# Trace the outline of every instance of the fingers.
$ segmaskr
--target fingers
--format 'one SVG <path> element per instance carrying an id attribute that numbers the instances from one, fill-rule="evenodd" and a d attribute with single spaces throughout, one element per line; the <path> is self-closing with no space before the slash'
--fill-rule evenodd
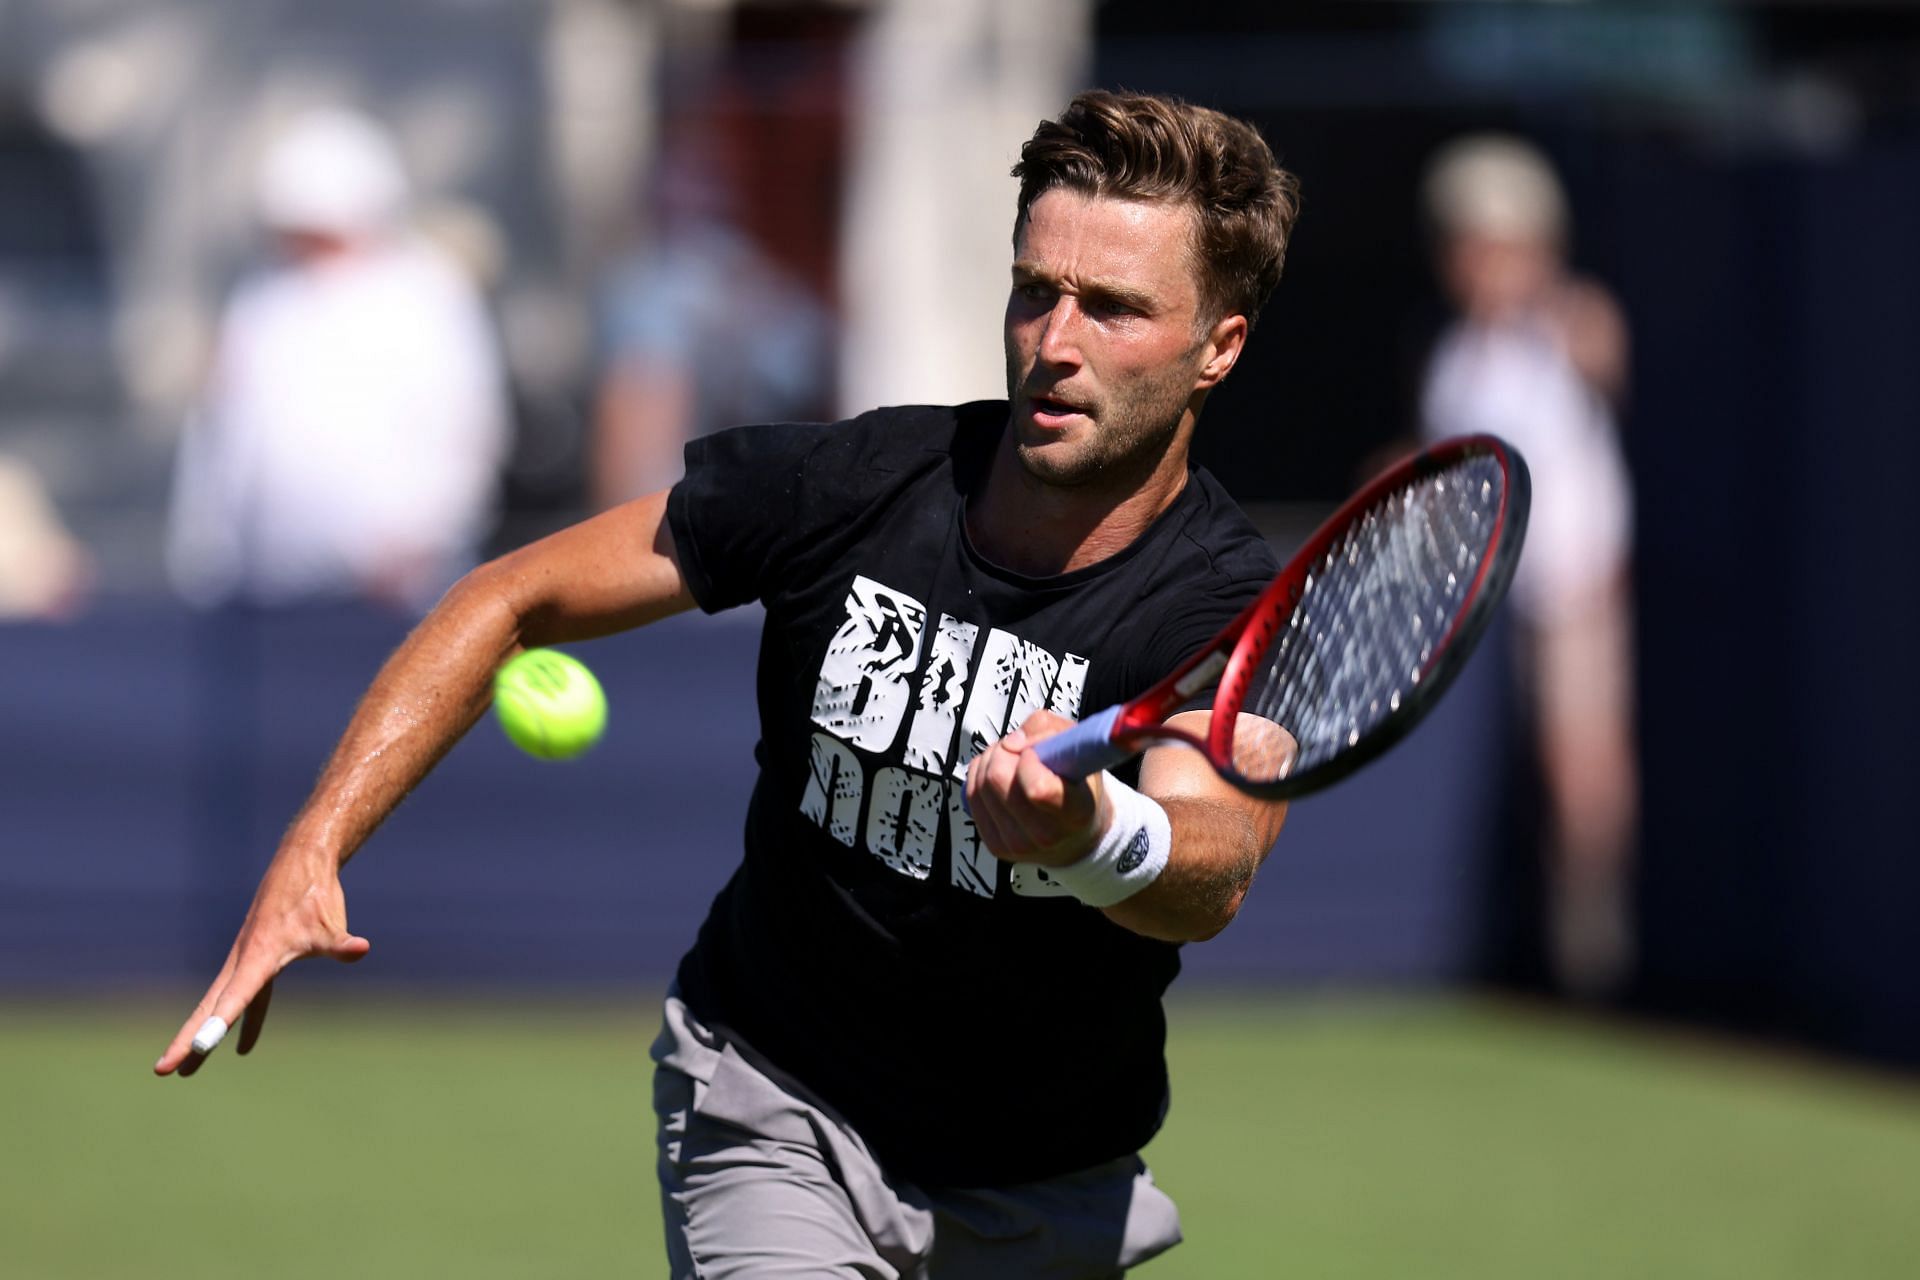
<path id="1" fill-rule="evenodd" d="M 235 1052 L 244 1055 L 251 1052 L 259 1040 L 272 999 L 274 978 L 294 956 L 277 957 L 250 947 L 248 960 L 237 961 L 241 946 L 237 943 L 234 954 L 153 1068 L 157 1075 L 177 1074 L 184 1079 L 196 1074 L 235 1024 L 241 1028 Z M 324 954 L 346 963 L 357 962 L 371 950 L 369 939 L 341 931 L 331 941 L 299 954 Z"/>
<path id="2" fill-rule="evenodd" d="M 1014 852 L 1014 846 L 1002 829 L 1002 820 L 993 807 L 983 803 L 975 804 L 969 801 L 969 818 L 983 845 L 998 857 L 1011 858 Z"/>
<path id="3" fill-rule="evenodd" d="M 266 988 L 277 971 L 276 967 L 242 965 L 236 968 L 234 976 L 213 1000 L 211 1007 L 196 1025 L 192 1025 L 184 1053 L 175 1059 L 177 1074 L 183 1078 L 189 1078 L 198 1072 L 232 1026 L 241 1023 L 254 999 Z M 166 1074 L 167 1056 L 156 1067 L 157 1074 Z M 246 1042 L 249 1050 L 258 1036 L 257 1028 Z M 170 1048 L 169 1057 L 176 1052 Z"/>
<path id="4" fill-rule="evenodd" d="M 192 1076 L 234 1025 L 241 1028 L 237 1052 L 247 1054 L 256 1046 L 271 1004 L 273 979 L 290 963 L 302 957 L 327 956 L 348 964 L 363 958 L 370 950 L 369 940 L 348 932 L 346 906 L 335 864 L 292 855 L 284 848 L 268 869 L 237 940 L 220 973 L 154 1067 L 156 1074 Z"/>
<path id="5" fill-rule="evenodd" d="M 155 1074 L 163 1076 L 172 1073 L 188 1057 L 192 1042 L 211 1013 L 216 1000 L 229 981 L 235 965 L 238 948 L 236 944 L 216 978 L 154 1065 Z"/>
<path id="6" fill-rule="evenodd" d="M 262 987 L 252 1002 L 248 1005 L 242 1020 L 240 1035 L 236 1048 L 236 1053 L 243 1056 L 251 1053 L 261 1034 L 272 999 L 274 984 L 270 978 Z"/>
<path id="7" fill-rule="evenodd" d="M 230 1027 L 226 1021 L 216 1015 L 206 1018 L 191 1042 L 193 1052 L 200 1055 L 209 1053 L 222 1042 Z"/>
<path id="8" fill-rule="evenodd" d="M 1085 782 L 1064 780 L 1043 765 L 1030 749 L 1031 744 L 1071 723 L 1052 713 L 1036 713 L 1019 729 L 985 749 L 969 763 L 965 793 L 972 819 L 986 846 L 999 857 L 1014 861 L 1060 862 L 1079 856 L 1097 835 L 1094 824 L 1098 798 Z"/>
<path id="9" fill-rule="evenodd" d="M 188 1054 L 180 1064 L 176 1073 L 181 1078 L 189 1078 L 198 1072 L 206 1060 L 207 1055 L 225 1034 L 225 1024 L 215 1015 L 206 1019 L 196 1033 L 195 1040 L 190 1046 Z M 204 1051 L 198 1047 L 203 1044 L 209 1045 Z"/>
<path id="10" fill-rule="evenodd" d="M 1029 743 L 1060 733 L 1076 722 L 1051 710 L 1038 709 L 1027 716 L 1018 731 Z"/>
<path id="11" fill-rule="evenodd" d="M 153 1069 L 156 1075 L 164 1076 L 173 1073 L 187 1057 L 193 1037 L 205 1020 L 205 1015 L 196 1009 L 155 1063 Z"/>

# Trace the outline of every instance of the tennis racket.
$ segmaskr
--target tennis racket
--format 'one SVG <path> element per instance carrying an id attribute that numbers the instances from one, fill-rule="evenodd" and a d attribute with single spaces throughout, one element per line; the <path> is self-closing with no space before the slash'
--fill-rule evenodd
<path id="1" fill-rule="evenodd" d="M 1436 703 L 1467 660 L 1513 576 L 1524 538 L 1531 492 L 1527 468 L 1516 450 L 1495 437 L 1482 435 L 1445 441 L 1399 464 L 1363 488 L 1322 525 L 1259 597 L 1209 644 L 1153 688 L 1034 745 L 1039 759 L 1057 774 L 1078 779 L 1106 769 L 1159 742 L 1178 742 L 1199 749 L 1224 779 L 1246 792 L 1274 800 L 1295 797 L 1326 787 L 1376 758 L 1406 734 Z M 1217 681 L 1209 733 L 1205 739 L 1162 723 Z"/>

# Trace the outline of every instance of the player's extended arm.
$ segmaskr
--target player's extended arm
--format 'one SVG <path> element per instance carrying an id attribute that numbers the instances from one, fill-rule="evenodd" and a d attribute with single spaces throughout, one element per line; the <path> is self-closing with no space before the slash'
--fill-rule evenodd
<path id="1" fill-rule="evenodd" d="M 596 637 L 666 617 L 694 604 L 674 554 L 662 493 L 635 500 L 482 566 L 458 582 L 385 663 L 358 707 L 311 794 L 280 843 L 220 973 L 158 1061 L 155 1073 L 191 1075 L 205 1058 L 193 1049 L 193 1038 L 210 1016 L 229 1026 L 245 1014 L 237 1051 L 250 1051 L 266 1015 L 273 978 L 296 958 L 325 955 L 349 962 L 364 956 L 370 944 L 349 932 L 338 870 L 479 717 L 490 702 L 492 675 L 501 663 L 523 648 Z"/>
<path id="2" fill-rule="evenodd" d="M 1103 909 L 1111 920 L 1142 935 L 1178 942 L 1206 940 L 1221 931 L 1235 917 L 1256 870 L 1278 837 L 1286 812 L 1286 803 L 1256 800 L 1221 780 L 1199 753 L 1170 746 L 1151 749 L 1142 758 L 1139 790 L 1160 803 L 1167 813 L 1174 837 L 1168 863 L 1159 877 L 1138 893 Z M 1072 723 L 1049 712 L 1036 712 L 1019 729 L 977 756 L 969 770 L 967 794 L 972 816 L 990 850 L 1005 860 L 1060 866 L 1082 858 L 1098 840 L 1109 818 L 1099 779 L 1068 783 L 1046 769 L 1029 750 L 1030 745 Z M 1211 712 L 1184 712 L 1170 722 L 1204 737 Z"/>

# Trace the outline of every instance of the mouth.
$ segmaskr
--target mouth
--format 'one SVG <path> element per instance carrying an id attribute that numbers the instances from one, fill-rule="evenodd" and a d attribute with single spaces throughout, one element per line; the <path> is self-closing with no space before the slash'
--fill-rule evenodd
<path id="1" fill-rule="evenodd" d="M 1050 430 L 1062 430 L 1075 419 L 1090 416 L 1085 408 L 1072 402 L 1055 397 L 1029 394 L 1026 399 L 1030 414 L 1035 424 Z"/>

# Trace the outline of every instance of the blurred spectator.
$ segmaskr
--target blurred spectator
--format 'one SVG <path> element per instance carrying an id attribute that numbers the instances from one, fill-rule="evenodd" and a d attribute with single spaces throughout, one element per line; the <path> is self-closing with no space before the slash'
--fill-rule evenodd
<path id="1" fill-rule="evenodd" d="M 493 515 L 494 487 L 509 433 L 505 378 L 492 325 L 475 284 L 449 255 L 408 228 L 408 187 L 396 149 L 382 127 L 356 113 L 330 109 L 299 117 L 270 145 L 257 179 L 258 214 L 274 242 L 279 261 L 240 285 L 222 317 L 214 367 L 179 456 L 168 552 L 169 568 L 180 591 L 199 604 L 239 601 L 269 605 L 366 598 L 404 609 L 423 609 L 474 559 Z"/>
<path id="2" fill-rule="evenodd" d="M 833 323 L 824 303 L 766 253 L 739 224 L 733 188 L 711 149 L 673 139 L 660 172 L 660 231 L 654 242 L 615 271 L 604 305 L 605 369 L 597 403 L 591 483 L 594 505 L 604 507 L 669 486 L 681 475 L 681 451 L 687 440 L 728 425 L 818 416 L 827 402 L 831 371 Z"/>
<path id="3" fill-rule="evenodd" d="M 730 9 L 713 65 L 667 76 L 660 154 L 651 178 L 644 240 L 613 273 L 602 301 L 602 376 L 597 399 L 590 483 L 592 501 L 601 508 L 667 486 L 680 476 L 682 449 L 687 439 L 742 422 L 825 418 L 832 413 L 837 321 L 834 311 L 835 243 L 844 178 L 847 49 L 859 12 L 844 6 L 744 3 Z"/>
<path id="4" fill-rule="evenodd" d="M 979 263 L 1001 261 L 1010 232 L 1006 216 L 1018 189 L 1010 171 L 1036 119 L 1050 117 L 1073 93 L 1091 83 L 1094 0 L 1050 0 L 1043 6 L 974 0 L 891 0 L 872 7 L 851 48 L 849 157 L 838 288 L 843 326 L 837 398 L 842 417 L 878 404 L 953 403 L 1004 396 L 1006 374 L 1000 333 L 1007 297 L 1005 273 L 979 270 Z M 901 323 L 901 299 L 938 299 Z"/>
<path id="5" fill-rule="evenodd" d="M 78 611 L 92 576 L 90 558 L 65 529 L 37 474 L 20 461 L 0 453 L 0 620 L 64 618 Z"/>
<path id="6" fill-rule="evenodd" d="M 1571 994 L 1600 995 L 1615 990 L 1631 966 L 1630 882 L 1639 801 L 1633 732 L 1629 568 L 1633 503 L 1613 417 L 1626 383 L 1627 339 L 1620 311 L 1602 286 L 1569 274 L 1564 260 L 1569 221 L 1561 186 L 1544 157 L 1518 140 L 1480 135 L 1455 142 L 1442 151 L 1428 170 L 1424 198 L 1437 235 L 1439 275 L 1460 316 L 1441 337 L 1427 368 L 1422 395 L 1423 432 L 1429 438 L 1490 431 L 1516 444 L 1532 468 L 1533 500 L 1526 550 L 1511 591 L 1522 639 L 1519 655 L 1546 810 L 1520 842 L 1542 850 L 1541 861 L 1520 882 L 1543 885 L 1544 901 L 1510 904 L 1536 927 L 1496 920 L 1507 954 L 1492 958 L 1504 977 L 1546 977 Z"/>

